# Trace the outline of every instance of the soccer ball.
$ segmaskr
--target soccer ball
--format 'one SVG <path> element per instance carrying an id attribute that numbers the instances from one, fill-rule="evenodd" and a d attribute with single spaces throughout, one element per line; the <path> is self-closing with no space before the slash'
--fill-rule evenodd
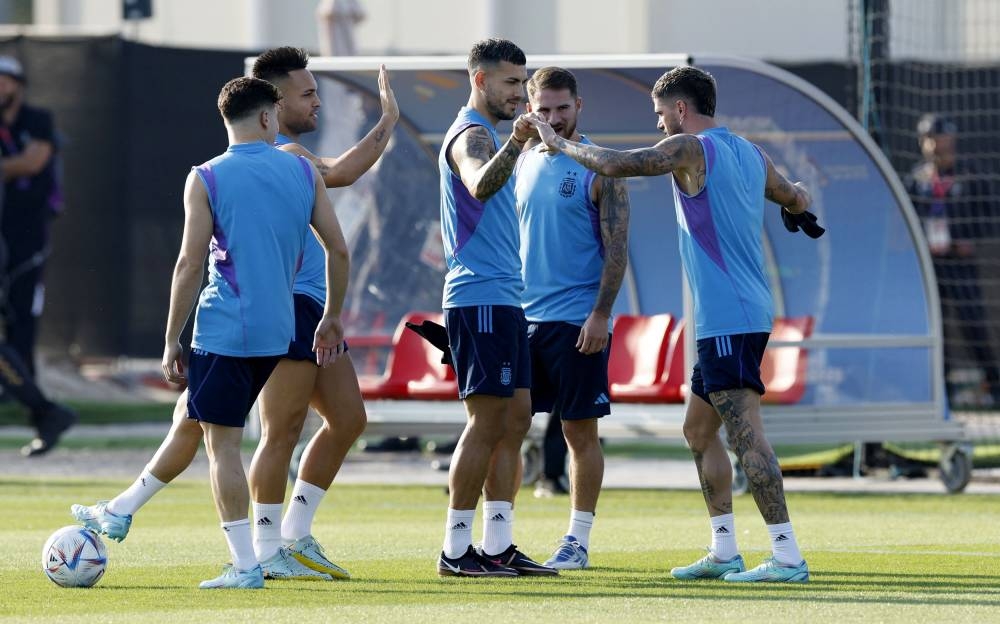
<path id="1" fill-rule="evenodd" d="M 42 568 L 48 578 L 61 587 L 92 587 L 103 577 L 107 562 L 107 551 L 104 543 L 95 532 L 78 525 L 71 525 L 59 529 L 49 537 L 42 549 Z"/>

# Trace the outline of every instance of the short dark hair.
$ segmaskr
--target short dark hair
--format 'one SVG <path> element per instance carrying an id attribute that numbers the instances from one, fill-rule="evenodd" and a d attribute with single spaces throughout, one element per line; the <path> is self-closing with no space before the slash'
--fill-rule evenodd
<path id="1" fill-rule="evenodd" d="M 716 100 L 716 83 L 714 78 L 710 73 L 691 66 L 682 66 L 666 72 L 657 80 L 652 91 L 652 96 L 658 99 L 679 96 L 690 101 L 695 107 L 698 113 L 711 117 L 715 116 Z"/>
<path id="2" fill-rule="evenodd" d="M 239 77 L 227 82 L 221 90 L 218 99 L 218 107 L 224 119 L 230 123 L 239 121 L 254 113 L 264 106 L 271 106 L 280 101 L 282 96 L 276 87 L 269 82 L 260 79 L 249 77 Z"/>
<path id="3" fill-rule="evenodd" d="M 940 135 L 944 134 L 953 135 L 957 134 L 958 130 L 957 125 L 949 118 L 943 115 L 930 113 L 923 115 L 920 119 L 917 125 L 917 132 L 919 137 L 922 138 L 933 135 Z"/>
<path id="4" fill-rule="evenodd" d="M 574 74 L 570 71 L 560 67 L 552 66 L 548 66 L 539 69 L 534 72 L 527 83 L 527 90 L 530 97 L 538 92 L 545 89 L 556 90 L 568 89 L 573 97 L 577 98 L 577 82 Z"/>
<path id="5" fill-rule="evenodd" d="M 478 69 L 485 65 L 495 65 L 503 61 L 520 66 L 526 65 L 526 58 L 524 52 L 515 44 L 509 40 L 496 38 L 489 38 L 475 43 L 469 53 L 467 65 L 470 72 Z"/>
<path id="6" fill-rule="evenodd" d="M 266 50 L 258 56 L 253 65 L 251 75 L 255 78 L 272 82 L 286 77 L 290 72 L 308 68 L 309 54 L 305 49 L 288 46 L 283 46 Z"/>

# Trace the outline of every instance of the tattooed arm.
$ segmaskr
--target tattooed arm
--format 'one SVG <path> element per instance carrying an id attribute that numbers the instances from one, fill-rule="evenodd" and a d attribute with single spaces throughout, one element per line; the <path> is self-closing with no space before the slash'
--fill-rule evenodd
<path id="1" fill-rule="evenodd" d="M 767 174 L 765 186 L 765 197 L 769 200 L 778 204 L 793 214 L 800 214 L 806 211 L 811 203 L 811 198 L 808 192 L 801 183 L 792 184 L 789 180 L 776 169 L 771 159 L 763 150 L 758 147 L 766 162 Z"/>
<path id="2" fill-rule="evenodd" d="M 512 135 L 504 145 L 497 151 L 491 134 L 484 126 L 472 126 L 455 138 L 448 151 L 448 158 L 453 170 L 459 176 L 471 195 L 480 201 L 485 201 L 498 191 L 508 180 L 525 143 Z"/>
<path id="3" fill-rule="evenodd" d="M 388 80 L 388 72 L 383 64 L 380 68 L 378 81 L 382 108 L 382 115 L 380 120 L 364 138 L 338 157 L 321 157 L 313 154 L 300 145 L 292 144 L 282 149 L 296 153 L 312 161 L 322 176 L 327 188 L 333 188 L 350 186 L 374 165 L 384 152 L 400 115 L 396 100 Z"/>
<path id="4" fill-rule="evenodd" d="M 603 268 L 595 304 L 581 331 L 576 347 L 584 354 L 598 353 L 607 346 L 608 338 L 607 328 L 613 305 L 622 284 L 628 263 L 628 233 L 630 213 L 630 204 L 625 180 L 600 176 L 595 179 L 592 197 L 599 210 L 601 236 L 605 251 Z"/>
<path id="5" fill-rule="evenodd" d="M 679 170 L 701 170 L 702 183 L 704 174 L 704 159 L 700 142 L 694 135 L 682 134 L 671 136 L 661 141 L 653 147 L 622 151 L 570 141 L 555 134 L 546 122 L 533 122 L 541 139 L 550 149 L 561 151 L 586 167 L 602 175 L 612 177 L 653 176 L 663 175 Z"/>

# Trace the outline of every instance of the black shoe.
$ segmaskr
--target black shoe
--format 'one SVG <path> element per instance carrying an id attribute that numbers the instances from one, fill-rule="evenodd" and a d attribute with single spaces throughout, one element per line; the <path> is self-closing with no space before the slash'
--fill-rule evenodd
<path id="1" fill-rule="evenodd" d="M 480 557 L 495 565 L 508 567 L 516 571 L 518 575 L 533 576 L 558 575 L 558 570 L 545 566 L 534 561 L 518 550 L 513 544 L 500 554 L 494 555 L 487 555 L 481 546 L 477 551 Z"/>
<path id="2" fill-rule="evenodd" d="M 495 562 L 483 557 L 470 545 L 465 554 L 455 559 L 447 558 L 443 552 L 441 553 L 438 564 L 438 576 L 495 577 L 518 577 L 518 572 L 512 568 Z"/>
<path id="3" fill-rule="evenodd" d="M 22 455 L 30 457 L 43 455 L 51 450 L 58 442 L 62 434 L 76 422 L 77 416 L 73 410 L 61 405 L 55 404 L 44 414 L 35 415 L 35 425 L 38 433 L 37 437 L 21 449 Z"/>
<path id="4" fill-rule="evenodd" d="M 420 450 L 420 443 L 419 438 L 411 437 L 389 437 L 377 442 L 373 442 L 363 441 L 362 448 L 363 452 L 407 452 Z"/>

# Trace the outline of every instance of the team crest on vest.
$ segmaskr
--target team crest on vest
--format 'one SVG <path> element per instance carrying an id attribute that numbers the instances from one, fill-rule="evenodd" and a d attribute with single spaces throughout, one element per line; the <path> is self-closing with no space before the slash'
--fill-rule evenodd
<path id="1" fill-rule="evenodd" d="M 504 363 L 501 367 L 500 374 L 500 383 L 505 386 L 510 385 L 512 378 L 512 373 L 511 368 L 509 363 Z"/>
<path id="2" fill-rule="evenodd" d="M 559 193 L 562 197 L 567 198 L 572 197 L 576 190 L 577 179 L 576 178 L 576 172 L 569 171 L 564 179 L 562 179 L 559 188 Z"/>

